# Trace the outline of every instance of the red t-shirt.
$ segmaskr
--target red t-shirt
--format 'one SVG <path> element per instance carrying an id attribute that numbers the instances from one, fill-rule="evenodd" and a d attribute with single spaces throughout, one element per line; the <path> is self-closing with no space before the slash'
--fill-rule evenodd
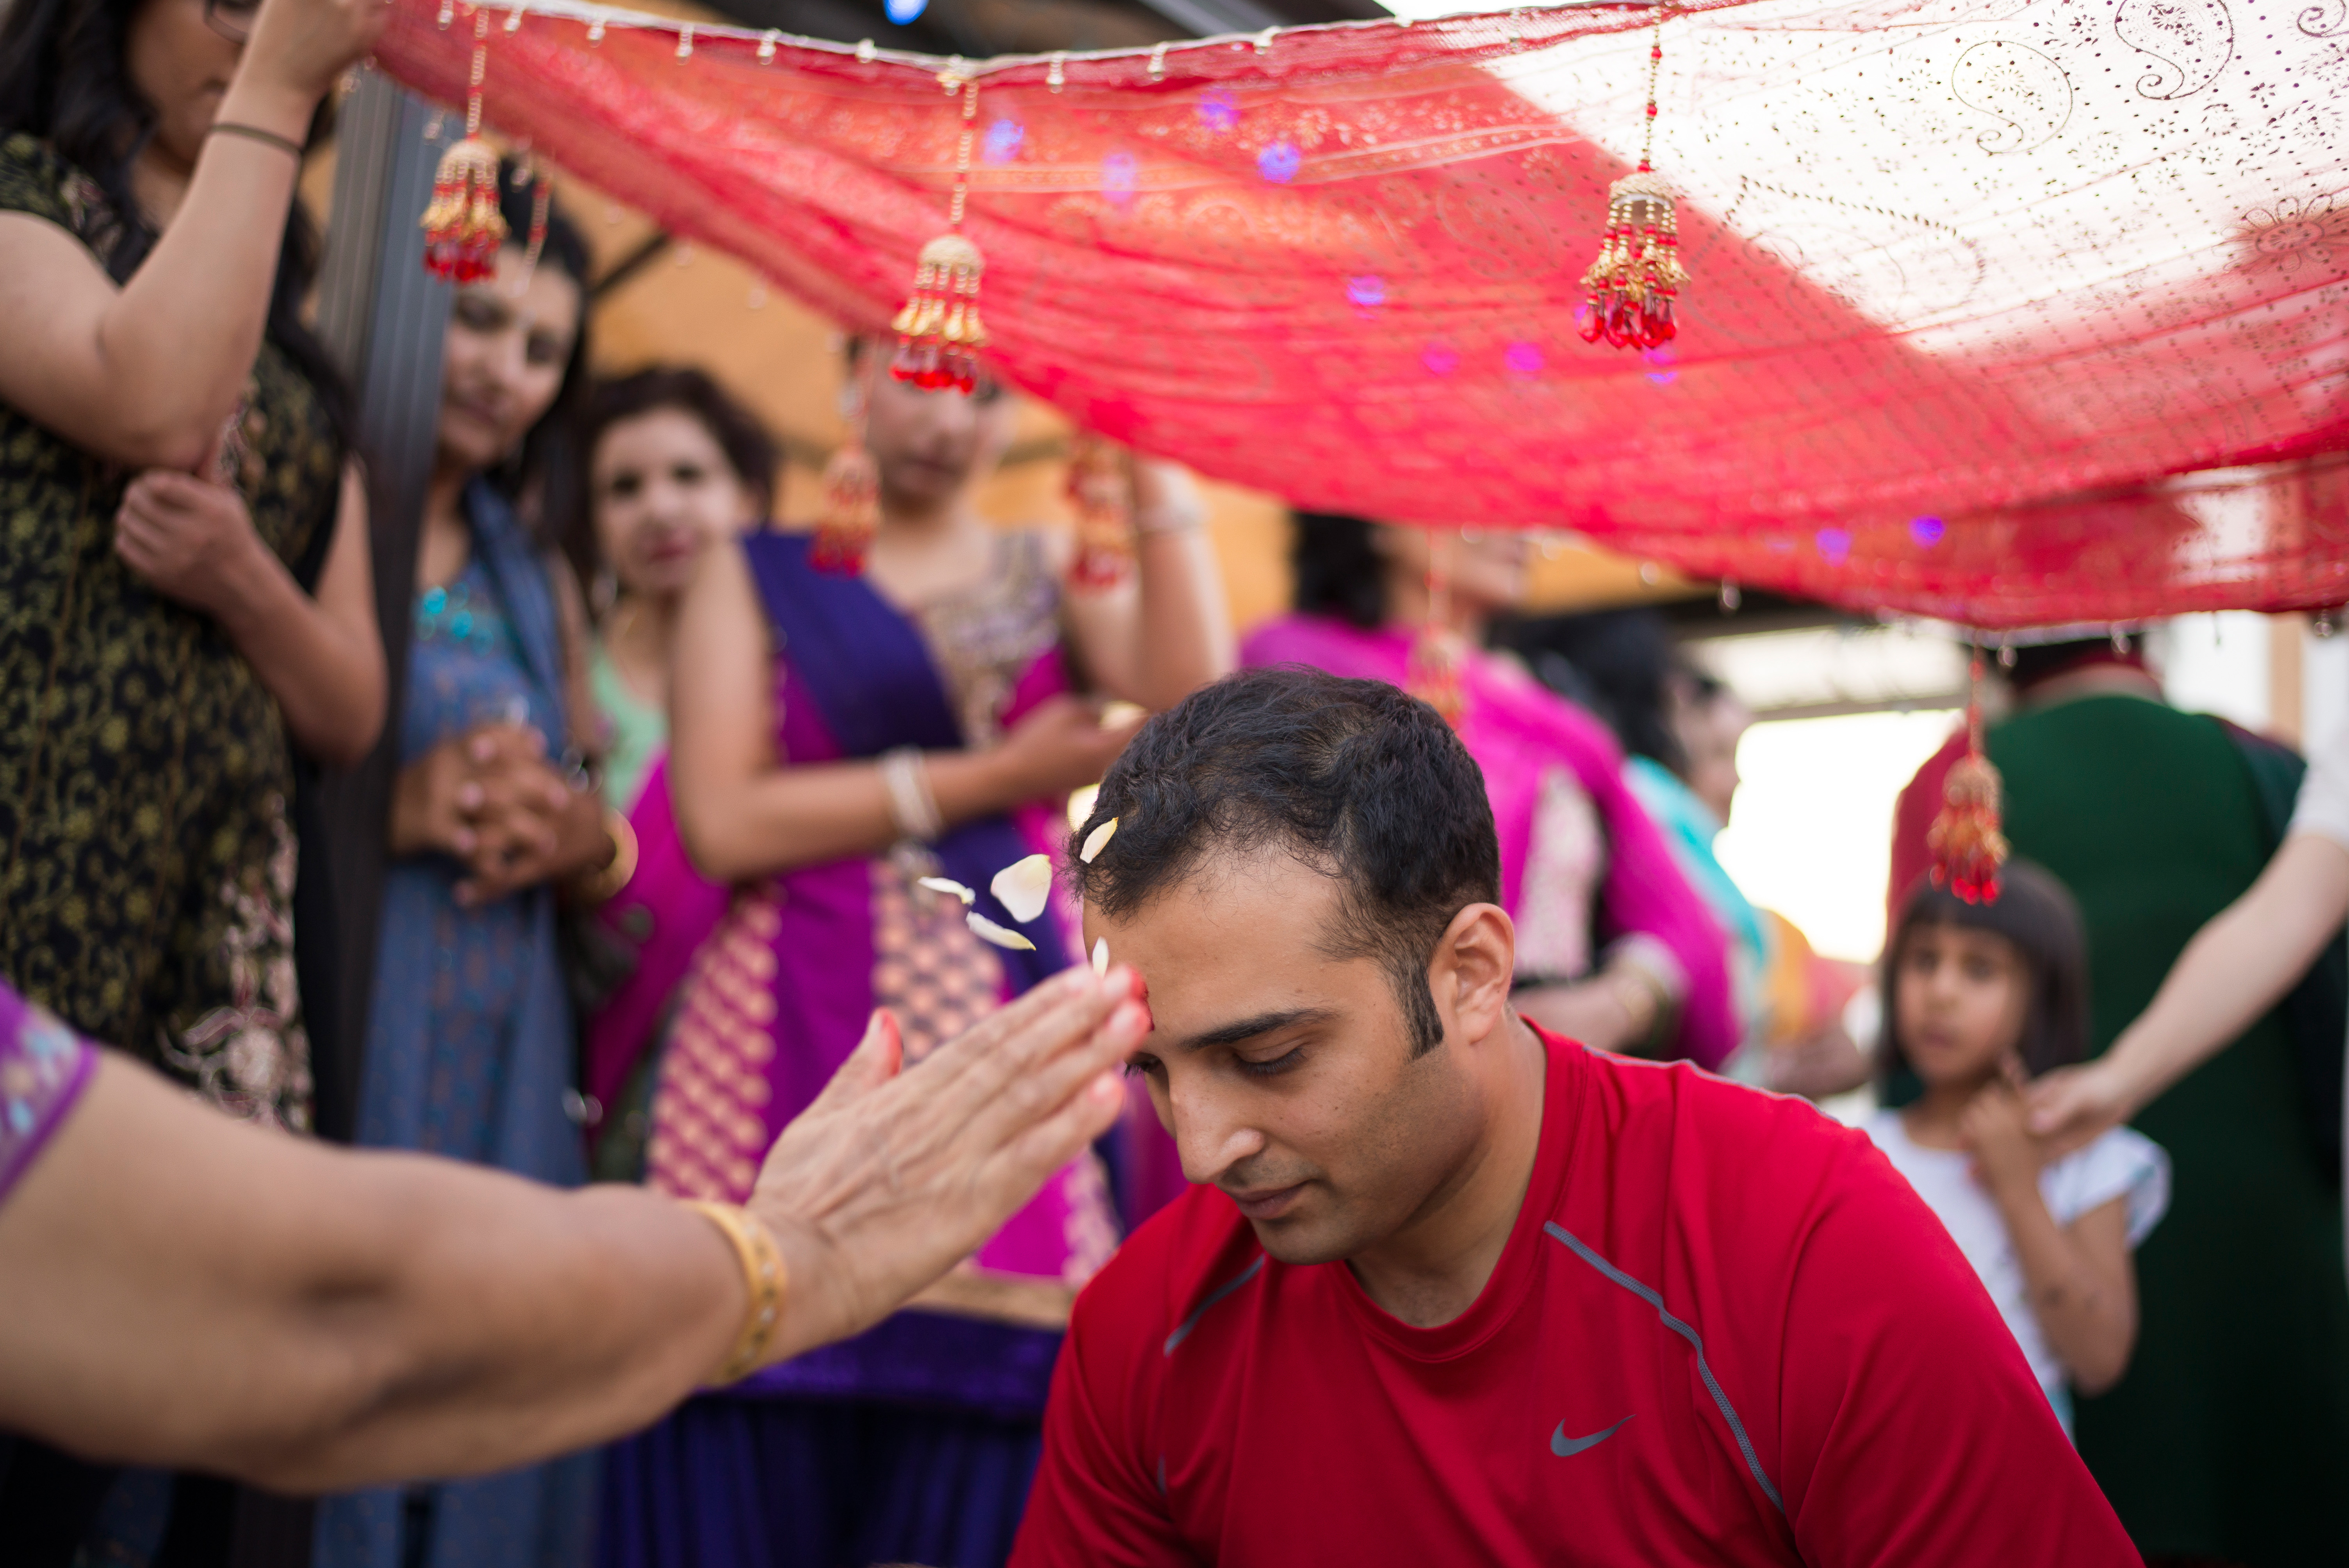
<path id="1" fill-rule="evenodd" d="M 1142 1229 L 1079 1298 L 1047 1409 L 1044 1455 L 1012 1562 L 1019 1568 L 1206 1563 L 1293 1568 L 1301 1563 L 1880 1564 L 1894 1568 L 2137 1565 L 2139 1558 L 2062 1430 L 2006 1326 L 1940 1223 L 1865 1137 L 1795 1101 L 1727 1083 L 1693 1069 L 1601 1056 L 1545 1033 L 1549 1054 L 1540 1143 L 1526 1201 L 1491 1280 L 1462 1317 L 1435 1328 L 1409 1327 L 1374 1305 L 1343 1264 L 1292 1267 L 1269 1259 L 1223 1193 L 1195 1187 Z"/>

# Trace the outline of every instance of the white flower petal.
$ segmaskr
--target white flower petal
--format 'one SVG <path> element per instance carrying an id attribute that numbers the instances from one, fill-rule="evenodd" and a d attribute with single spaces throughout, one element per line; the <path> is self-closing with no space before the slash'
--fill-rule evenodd
<path id="1" fill-rule="evenodd" d="M 990 890 L 1017 921 L 1024 923 L 1035 920 L 1043 912 L 1050 895 L 1053 874 L 1048 855 L 1039 853 L 1028 856 L 998 872 L 990 882 Z"/>
<path id="2" fill-rule="evenodd" d="M 1149 710 L 1139 704 L 1121 699 L 1112 701 L 1105 705 L 1101 713 L 1099 722 L 1102 728 L 1116 728 L 1149 717 Z"/>
<path id="3" fill-rule="evenodd" d="M 1082 846 L 1080 856 L 1081 861 L 1088 864 L 1092 863 L 1110 841 L 1117 830 L 1119 819 L 1113 817 L 1094 829 L 1087 837 Z"/>
<path id="4" fill-rule="evenodd" d="M 1036 951 L 1035 944 L 1023 934 L 1005 927 L 973 911 L 967 913 L 966 920 L 970 929 L 983 940 L 1002 948 L 1021 951 Z"/>
<path id="5" fill-rule="evenodd" d="M 1105 975 L 1109 964 L 1109 951 L 1105 938 L 1097 938 L 1091 954 L 1091 967 L 1097 976 Z"/>
<path id="6" fill-rule="evenodd" d="M 957 882 L 943 877 L 926 876 L 918 879 L 917 885 L 933 892 L 956 897 L 967 906 L 974 903 L 976 895 L 974 890 Z"/>

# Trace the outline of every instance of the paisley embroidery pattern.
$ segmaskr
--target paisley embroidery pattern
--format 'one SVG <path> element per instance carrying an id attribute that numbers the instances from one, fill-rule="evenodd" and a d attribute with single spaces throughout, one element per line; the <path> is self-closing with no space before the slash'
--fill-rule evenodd
<path id="1" fill-rule="evenodd" d="M 2163 68 L 2150 71 L 2137 82 L 2136 89 L 2142 98 L 2168 100 L 2186 97 L 2208 88 L 2234 55 L 2234 31 L 2231 16 L 2222 0 L 2123 0 L 2114 13 L 2114 33 L 2125 43 L 2154 57 Z"/>

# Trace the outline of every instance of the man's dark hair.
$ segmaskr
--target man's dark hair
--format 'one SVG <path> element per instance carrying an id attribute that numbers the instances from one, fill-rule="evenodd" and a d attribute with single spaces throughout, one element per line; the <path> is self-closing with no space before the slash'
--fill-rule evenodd
<path id="1" fill-rule="evenodd" d="M 1382 681 L 1342 678 L 1295 665 L 1237 673 L 1202 689 L 1145 725 L 1107 773 L 1092 815 L 1072 837 L 1070 861 L 1081 897 L 1110 917 L 1124 917 L 1195 872 L 1210 853 L 1277 845 L 1341 885 L 1338 919 L 1319 943 L 1334 958 L 1375 957 L 1390 975 L 1417 1056 L 1441 1045 L 1444 1031 L 1426 974 L 1441 934 L 1463 907 L 1499 901 L 1500 866 L 1495 823 L 1479 767 L 1435 709 Z M 1114 837 L 1090 866 L 1074 851 L 1094 829 L 1113 817 L 1120 822 Z"/>

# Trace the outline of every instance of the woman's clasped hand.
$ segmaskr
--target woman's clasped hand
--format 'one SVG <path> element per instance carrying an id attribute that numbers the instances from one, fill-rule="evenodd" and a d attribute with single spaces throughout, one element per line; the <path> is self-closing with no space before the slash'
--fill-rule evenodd
<path id="1" fill-rule="evenodd" d="M 398 775 L 392 809 L 391 846 L 397 856 L 438 851 L 465 862 L 470 873 L 456 885 L 460 903 L 489 903 L 519 889 L 594 870 L 612 853 L 595 794 L 579 787 L 546 757 L 543 737 L 532 726 L 500 722 L 483 725 L 441 742 Z"/>

